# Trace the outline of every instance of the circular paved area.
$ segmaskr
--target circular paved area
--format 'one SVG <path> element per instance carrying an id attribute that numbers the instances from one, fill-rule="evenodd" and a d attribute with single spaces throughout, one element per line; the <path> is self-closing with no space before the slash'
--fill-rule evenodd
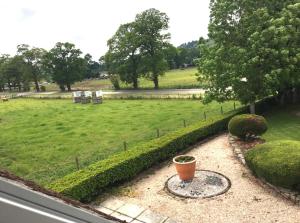
<path id="1" fill-rule="evenodd" d="M 195 178 L 191 181 L 184 181 L 180 180 L 179 176 L 175 175 L 168 179 L 166 186 L 169 191 L 173 194 L 181 197 L 190 198 L 207 198 L 216 196 L 225 193 L 230 187 L 230 182 L 228 178 L 221 174 L 216 172 L 205 170 L 197 170 L 195 173 Z"/>

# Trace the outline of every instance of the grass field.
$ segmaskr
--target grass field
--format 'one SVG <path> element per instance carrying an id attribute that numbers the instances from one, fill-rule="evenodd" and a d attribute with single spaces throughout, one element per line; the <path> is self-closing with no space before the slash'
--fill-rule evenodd
<path id="1" fill-rule="evenodd" d="M 281 140 L 300 140 L 300 106 L 287 106 L 289 107 L 273 110 L 273 111 L 266 114 L 265 116 L 268 122 L 269 128 L 267 132 L 267 133 L 262 137 L 268 141 Z"/>
<path id="2" fill-rule="evenodd" d="M 201 84 L 195 79 L 198 78 L 194 75 L 198 72 L 196 68 L 186 68 L 188 69 L 180 70 L 181 69 L 168 71 L 164 76 L 159 77 L 159 85 L 161 89 L 173 89 L 178 88 L 176 89 L 189 88 L 196 88 L 201 87 Z M 72 87 L 74 89 L 78 89 L 83 90 L 88 89 L 92 90 L 101 89 L 113 89 L 112 85 L 109 79 L 102 80 L 87 80 L 80 82 L 75 83 Z M 139 83 L 139 88 L 144 89 L 153 89 L 154 86 L 152 81 L 150 81 L 144 78 L 140 78 Z M 56 84 L 52 84 L 46 86 L 47 91 L 60 90 Z M 130 89 L 133 87 L 130 85 L 126 85 L 125 83 L 121 83 L 121 89 Z"/>
<path id="3" fill-rule="evenodd" d="M 5 103 L 0 103 L 0 123 L 1 127 L 0 142 L 0 167 L 9 170 L 16 174 L 44 185 L 71 172 L 76 171 L 75 157 L 79 158 L 80 167 L 88 165 L 123 150 L 123 142 L 127 141 L 129 149 L 138 143 L 146 141 L 156 137 L 156 128 L 160 130 L 161 135 L 182 127 L 184 118 L 187 125 L 203 119 L 203 112 L 206 111 L 207 117 L 212 118 L 220 114 L 220 104 L 214 103 L 203 105 L 199 101 L 193 100 L 105 100 L 103 105 L 89 105 L 74 104 L 69 100 L 15 99 Z M 233 102 L 229 102 L 222 105 L 225 112 L 233 109 Z"/>

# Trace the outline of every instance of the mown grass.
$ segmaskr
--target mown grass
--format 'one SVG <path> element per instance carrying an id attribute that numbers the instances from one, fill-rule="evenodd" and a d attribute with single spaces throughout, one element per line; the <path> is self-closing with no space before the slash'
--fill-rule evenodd
<path id="1" fill-rule="evenodd" d="M 268 131 L 264 134 L 263 138 L 267 141 L 282 140 L 300 140 L 300 106 L 288 106 L 284 108 L 279 108 L 269 112 L 265 114 L 265 116 L 268 122 Z"/>
<path id="2" fill-rule="evenodd" d="M 159 77 L 159 85 L 161 89 L 178 89 L 197 88 L 201 87 L 201 83 L 198 82 L 196 77 L 197 69 L 195 68 L 188 68 L 183 70 L 179 69 L 175 70 L 171 70 L 167 72 L 163 76 Z M 75 83 L 72 87 L 74 89 L 86 90 L 87 89 L 93 90 L 100 89 L 114 89 L 109 79 L 104 79 L 102 80 L 87 80 L 80 82 Z M 145 78 L 139 78 L 139 89 L 153 89 L 154 85 L 153 82 Z M 46 90 L 49 91 L 56 90 L 60 90 L 56 84 L 46 85 Z M 125 83 L 121 82 L 121 89 L 132 89 L 132 85 L 129 85 Z"/>
<path id="3" fill-rule="evenodd" d="M 8 170 L 18 175 L 35 181 L 43 185 L 47 184 L 67 174 L 76 170 L 75 157 L 79 158 L 80 167 L 86 166 L 96 161 L 104 159 L 113 154 L 123 150 L 123 142 L 126 141 L 128 149 L 137 144 L 155 138 L 157 133 L 156 129 L 159 129 L 160 135 L 183 127 L 183 119 L 187 125 L 203 119 L 203 114 L 205 110 L 208 118 L 213 118 L 220 113 L 220 104 L 215 102 L 204 106 L 200 101 L 192 100 L 106 100 L 100 105 L 89 105 L 73 104 L 71 100 L 15 99 L 5 103 L 0 103 L 0 124 L 1 128 L 0 141 L 0 167 Z M 222 105 L 225 113 L 233 109 L 233 102 L 228 102 Z"/>

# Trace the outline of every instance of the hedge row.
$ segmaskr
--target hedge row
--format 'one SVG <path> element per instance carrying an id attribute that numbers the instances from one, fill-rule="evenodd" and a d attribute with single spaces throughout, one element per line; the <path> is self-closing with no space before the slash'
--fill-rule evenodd
<path id="1" fill-rule="evenodd" d="M 71 198 L 85 202 L 93 199 L 96 195 L 101 193 L 103 189 L 115 183 L 127 180 L 135 176 L 142 171 L 158 163 L 174 156 L 179 152 L 184 150 L 188 147 L 208 137 L 216 134 L 227 129 L 227 125 L 229 121 L 235 114 L 245 113 L 249 110 L 245 107 L 225 116 L 221 116 L 217 117 L 213 120 L 208 120 L 199 122 L 182 129 L 172 132 L 161 137 L 136 146 L 130 150 L 121 152 L 101 161 L 95 163 L 79 171 L 71 173 L 49 185 L 48 188 Z M 265 106 L 267 104 L 259 102 Z M 262 105 L 258 104 L 258 108 Z"/>

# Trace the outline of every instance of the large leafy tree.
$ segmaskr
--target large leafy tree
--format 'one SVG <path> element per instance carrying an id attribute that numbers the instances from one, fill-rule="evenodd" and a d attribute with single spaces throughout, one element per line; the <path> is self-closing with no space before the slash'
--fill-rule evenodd
<path id="1" fill-rule="evenodd" d="M 43 67 L 43 63 L 42 61 L 46 52 L 46 50 L 39 48 L 34 47 L 30 48 L 29 45 L 23 44 L 17 46 L 17 51 L 18 53 L 24 61 L 26 66 L 23 68 L 26 69 L 27 75 L 27 77 L 34 82 L 36 91 L 40 91 L 39 82 L 44 76 L 45 78 L 45 73 L 42 68 Z"/>
<path id="2" fill-rule="evenodd" d="M 2 62 L 1 71 L 3 79 L 6 83 L 9 89 L 10 90 L 14 89 L 18 89 L 18 91 L 22 91 L 22 87 L 24 91 L 25 91 L 29 90 L 30 86 L 30 81 L 28 77 L 27 67 L 25 63 L 24 62 L 22 57 L 18 55 L 17 55 L 13 57 L 6 56 L 2 56 L 2 59 L 1 57 Z"/>
<path id="3" fill-rule="evenodd" d="M 101 69 L 99 62 L 93 60 L 92 56 L 90 54 L 86 54 L 84 57 L 84 58 L 86 62 L 87 67 L 86 72 L 84 76 L 84 78 L 94 78 L 99 77 L 99 76 Z"/>
<path id="4" fill-rule="evenodd" d="M 0 91 L 4 91 L 5 90 L 5 86 L 9 83 L 8 82 L 6 71 L 6 67 L 9 60 L 9 55 L 5 54 L 4 54 L 0 56 Z"/>
<path id="5" fill-rule="evenodd" d="M 71 85 L 77 81 L 81 81 L 84 77 L 87 67 L 86 60 L 81 57 L 82 52 L 76 48 L 74 44 L 68 42 L 64 43 L 58 42 L 45 56 L 44 64 L 47 70 L 51 75 L 53 80 L 57 83 L 63 92 L 67 86 L 68 91 L 71 91 Z"/>
<path id="6" fill-rule="evenodd" d="M 135 89 L 139 88 L 138 87 L 138 79 L 141 73 L 141 68 L 140 70 L 141 65 L 140 60 L 141 62 L 140 45 L 141 39 L 136 30 L 135 23 L 128 23 L 120 26 L 117 31 L 111 39 L 109 39 L 107 44 L 109 49 L 105 57 L 105 62 L 110 73 L 114 75 L 119 75 L 121 80 L 127 83 L 132 84 Z"/>
<path id="7" fill-rule="evenodd" d="M 155 9 L 151 8 L 137 15 L 134 23 L 140 40 L 140 51 L 143 57 L 143 72 L 147 78 L 153 81 L 156 89 L 159 87 L 158 78 L 159 76 L 164 74 L 168 67 L 167 61 L 164 58 L 164 49 L 167 45 L 168 41 L 170 37 L 170 34 L 165 32 L 168 28 L 169 19 L 166 14 Z"/>
<path id="8" fill-rule="evenodd" d="M 210 7 L 211 11 L 209 29 L 209 37 L 213 44 L 201 44 L 201 57 L 199 61 L 199 69 L 202 74 L 200 80 L 207 83 L 206 101 L 210 101 L 214 99 L 221 102 L 228 99 L 239 99 L 243 104 L 250 103 L 251 112 L 255 112 L 254 105 L 255 101 L 276 92 L 273 84 L 274 80 L 270 74 L 269 76 L 270 64 L 260 55 L 266 55 L 271 49 L 266 44 L 262 44 L 258 38 L 254 38 L 256 33 L 264 33 L 265 29 L 269 27 L 269 21 L 279 16 L 285 6 L 292 1 L 260 0 L 261 1 L 243 0 L 232 1 L 228 0 L 211 0 Z"/>
<path id="9" fill-rule="evenodd" d="M 278 95 L 282 104 L 284 103 L 287 96 L 294 95 L 294 101 L 297 101 L 297 93 L 299 93 L 300 83 L 300 35 L 299 31 L 300 23 L 300 1 L 290 1 L 288 5 L 283 9 L 277 17 L 271 17 L 266 9 L 262 9 L 261 11 L 265 16 L 266 20 L 261 23 L 264 26 L 261 32 L 254 32 L 249 39 L 257 53 L 257 58 L 261 60 L 265 61 L 263 69 L 269 79 L 270 79 L 271 85 Z"/>

